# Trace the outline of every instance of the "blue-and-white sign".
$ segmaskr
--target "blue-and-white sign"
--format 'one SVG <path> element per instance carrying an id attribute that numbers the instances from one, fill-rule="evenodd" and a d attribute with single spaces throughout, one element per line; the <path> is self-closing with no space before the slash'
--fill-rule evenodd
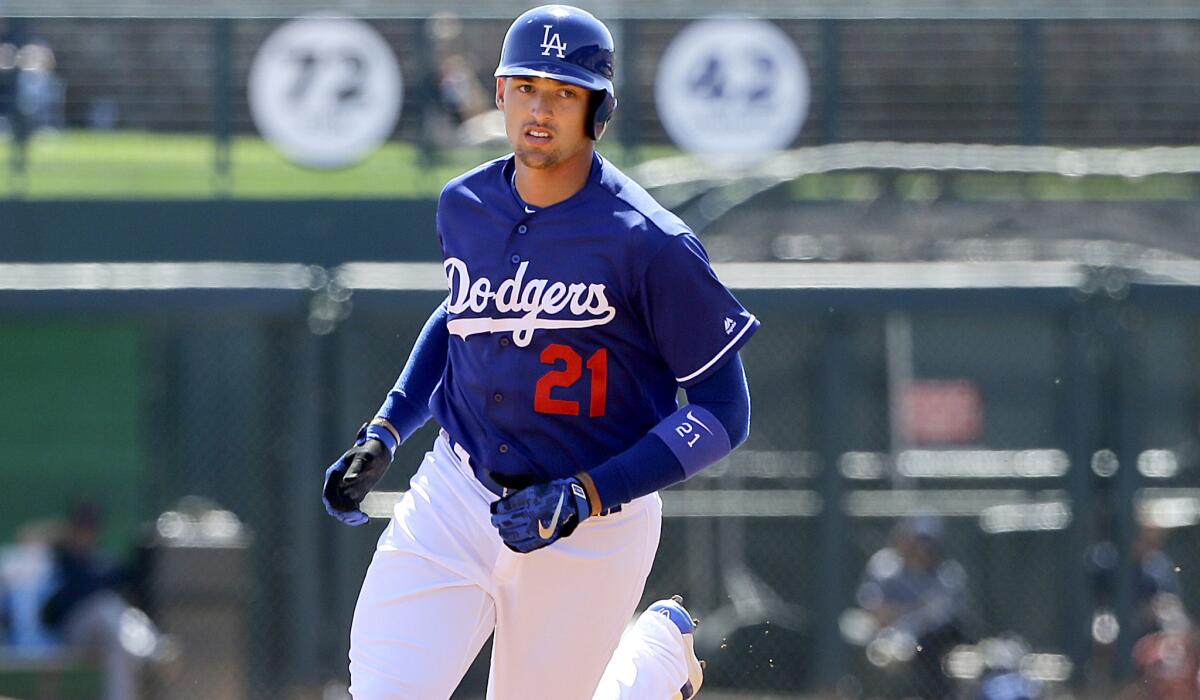
<path id="1" fill-rule="evenodd" d="M 790 145 L 798 134 L 807 112 L 810 96 L 809 76 L 798 49 L 787 35 L 771 22 L 749 18 L 715 18 L 694 22 L 681 31 L 668 47 L 659 65 L 656 86 L 657 109 L 663 125 L 674 142 L 687 151 L 707 154 L 736 163 L 752 162 Z"/>

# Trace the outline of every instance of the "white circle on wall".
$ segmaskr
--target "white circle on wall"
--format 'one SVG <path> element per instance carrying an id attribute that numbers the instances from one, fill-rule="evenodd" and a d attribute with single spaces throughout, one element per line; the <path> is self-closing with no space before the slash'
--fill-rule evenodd
<path id="1" fill-rule="evenodd" d="M 810 102 L 810 84 L 807 69 L 796 46 L 784 32 L 768 21 L 751 18 L 712 18 L 691 23 L 672 40 L 659 63 L 656 84 L 656 100 L 659 117 L 671 139 L 684 150 L 716 156 L 724 160 L 743 163 L 754 161 L 790 145 L 800 131 Z"/>
<path id="2" fill-rule="evenodd" d="M 263 43 L 252 62 L 248 83 L 249 105 L 254 123 L 265 139 L 292 161 L 311 168 L 330 169 L 353 165 L 372 153 L 390 137 L 399 118 L 403 96 L 403 81 L 396 57 L 381 35 L 364 21 L 340 17 L 310 16 L 288 21 L 275 30 Z"/>

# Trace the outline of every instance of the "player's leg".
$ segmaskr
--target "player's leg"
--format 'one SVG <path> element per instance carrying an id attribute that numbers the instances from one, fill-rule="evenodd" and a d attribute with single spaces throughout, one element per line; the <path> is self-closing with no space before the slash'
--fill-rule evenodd
<path id="1" fill-rule="evenodd" d="M 655 494 L 628 503 L 620 513 L 586 520 L 571 536 L 530 554 L 514 554 L 503 548 L 495 575 L 497 588 L 497 622 L 487 700 L 529 700 L 531 688 L 553 689 L 554 700 L 590 700 L 641 596 L 659 540 L 661 521 L 661 502 Z"/>
<path id="2" fill-rule="evenodd" d="M 592 700 L 688 700 L 696 695 L 703 683 L 703 664 L 696 658 L 693 639 L 696 623 L 682 605 L 682 598 L 677 596 L 651 605 L 623 635 L 619 646 L 609 663 Z"/>
<path id="3" fill-rule="evenodd" d="M 392 521 L 386 529 L 362 585 L 351 631 L 350 666 L 352 696 L 361 700 L 435 700 L 449 697 L 491 632 L 496 618 L 488 579 L 495 560 L 494 537 L 485 496 L 476 483 L 465 480 L 450 449 L 439 439 L 411 481 L 411 488 L 396 507 Z"/>
<path id="4" fill-rule="evenodd" d="M 449 697 L 491 632 L 494 621 L 493 603 L 483 590 L 431 561 L 407 552 L 378 551 L 373 559 L 358 600 L 351 632 L 350 668 L 352 696 L 364 700 L 418 700 Z"/>

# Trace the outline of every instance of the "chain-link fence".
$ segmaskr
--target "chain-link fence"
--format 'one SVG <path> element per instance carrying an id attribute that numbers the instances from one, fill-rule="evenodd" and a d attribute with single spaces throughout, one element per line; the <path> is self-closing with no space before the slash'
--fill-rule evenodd
<path id="1" fill-rule="evenodd" d="M 0 142 L 6 166 L 1 192 L 29 196 L 387 196 L 435 193 L 449 176 L 506 147 L 494 116 L 492 75 L 509 18 L 438 14 L 422 18 L 365 17 L 397 59 L 403 79 L 402 110 L 386 147 L 361 164 L 334 174 L 318 174 L 291 165 L 258 140 L 249 96 L 252 66 L 261 46 L 287 15 L 244 17 L 101 16 L 0 17 L 0 132 L 11 137 Z M 1075 18 L 943 19 L 798 18 L 778 11 L 766 13 L 802 54 L 811 87 L 807 120 L 792 146 L 860 141 L 945 142 L 1095 146 L 1182 145 L 1195 141 L 1194 106 L 1200 98 L 1200 21 L 1168 15 L 1160 19 L 1089 19 L 1085 11 Z M 627 13 L 615 7 L 610 18 L 620 49 L 617 87 L 621 106 L 602 149 L 617 162 L 629 164 L 672 151 L 656 100 L 657 74 L 667 46 L 690 21 L 686 12 L 678 19 L 623 18 Z M 332 81 L 342 68 L 322 64 L 312 69 Z"/>
<path id="2" fill-rule="evenodd" d="M 847 698 L 970 697 L 985 681 L 1039 684 L 1045 697 L 1111 698 L 1136 674 L 1161 671 L 1170 635 L 1200 602 L 1185 581 L 1198 556 L 1194 526 L 1200 519 L 1195 480 L 1200 326 L 1193 310 L 1198 287 L 1126 271 L 1066 267 L 1030 286 L 1017 274 L 1003 284 L 944 287 L 930 265 L 913 265 L 908 285 L 871 282 L 872 266 L 858 267 L 859 288 L 814 287 L 821 265 L 728 272 L 740 298 L 764 321 L 761 331 L 744 351 L 754 405 L 752 437 L 733 457 L 666 493 L 663 540 L 643 602 L 680 592 L 703 621 L 696 644 L 710 664 L 705 692 L 714 697 L 804 697 L 826 690 Z M 39 460 L 43 497 L 17 502 L 6 488 L 4 528 L 84 492 L 103 498 L 116 487 L 142 489 L 145 498 L 107 501 L 126 545 L 140 538 L 135 522 L 154 523 L 148 609 L 181 644 L 181 665 L 155 681 L 155 697 L 317 697 L 344 684 L 349 616 L 379 528 L 346 529 L 325 516 L 318 500 L 321 471 L 379 405 L 440 292 L 410 268 L 377 271 L 378 285 L 304 270 L 291 289 L 145 289 L 158 277 L 139 276 L 142 291 L 41 291 L 26 273 L 25 292 L 10 288 L 1 295 L 3 347 L 86 343 L 42 375 L 75 378 L 47 388 L 86 385 L 98 359 L 133 344 L 135 391 L 81 400 L 91 411 L 130 402 L 137 419 L 86 432 L 86 459 Z M 434 433 L 429 425 L 403 448 L 380 490 L 402 490 Z M 6 455 L 35 454 L 40 432 L 9 436 Z M 487 660 L 480 659 L 456 697 L 481 695 Z M 35 378 L 12 385 L 12 404 L 26 405 L 37 390 Z M 102 287 L 141 265 L 91 278 Z M 774 280 L 785 289 L 755 289 L 754 278 Z M 120 465 L 133 462 L 142 477 L 120 476 Z M 963 270 L 987 276 L 987 264 Z"/>

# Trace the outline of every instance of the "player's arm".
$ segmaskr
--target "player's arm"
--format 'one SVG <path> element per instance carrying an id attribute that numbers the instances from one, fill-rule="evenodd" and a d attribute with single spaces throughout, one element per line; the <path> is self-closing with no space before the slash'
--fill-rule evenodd
<path id="1" fill-rule="evenodd" d="M 363 525 L 368 519 L 358 505 L 380 480 L 390 465 L 397 447 L 427 422 L 431 415 L 428 404 L 446 366 L 449 338 L 446 307 L 444 303 L 437 308 L 426 322 L 400 375 L 374 418 L 360 429 L 354 446 L 326 470 L 323 498 L 326 509 L 333 517 L 352 525 Z"/>
<path id="2" fill-rule="evenodd" d="M 406 364 L 372 422 L 382 424 L 386 431 L 376 431 L 376 435 L 387 444 L 392 451 L 427 422 L 431 416 L 428 404 L 446 366 L 449 338 L 447 326 L 448 314 L 444 301 L 428 319 L 417 340 Z"/>
<path id="3" fill-rule="evenodd" d="M 689 403 L 662 421 L 630 448 L 584 473 L 584 482 L 590 479 L 594 485 L 588 495 L 593 514 L 686 480 L 725 457 L 748 438 L 750 426 L 750 398 L 743 365 L 739 354 L 735 354 L 710 376 L 685 390 Z"/>
<path id="4" fill-rule="evenodd" d="M 598 512 L 687 479 L 728 455 L 748 437 L 750 418 L 749 390 L 738 351 L 757 330 L 758 320 L 743 308 L 718 279 L 699 240 L 688 234 L 675 237 L 650 261 L 641 279 L 640 307 L 650 333 L 680 386 L 685 388 L 689 403 L 663 420 L 627 450 L 590 469 L 583 481 L 590 477 L 596 487 L 588 494 Z"/>
<path id="5" fill-rule="evenodd" d="M 662 421 L 631 447 L 594 468 L 571 477 L 522 489 L 492 504 L 492 519 L 506 545 L 518 552 L 533 551 L 571 534 L 582 521 L 605 510 L 684 480 L 723 458 L 746 439 L 749 433 L 750 403 L 748 388 L 740 356 L 735 352 L 710 375 L 686 389 L 689 403 Z M 551 531 L 543 531 L 542 521 L 552 522 Z M 564 504 L 567 508 L 566 515 L 560 515 Z"/>

